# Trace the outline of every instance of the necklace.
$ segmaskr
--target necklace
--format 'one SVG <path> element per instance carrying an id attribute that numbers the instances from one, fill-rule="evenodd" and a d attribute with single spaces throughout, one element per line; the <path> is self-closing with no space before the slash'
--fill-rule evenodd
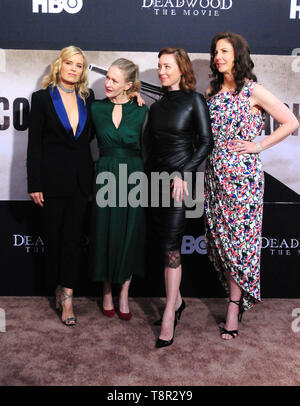
<path id="1" fill-rule="evenodd" d="M 73 93 L 75 90 L 75 86 L 73 89 L 69 89 L 65 87 L 60 83 L 57 83 L 57 84 L 64 92 L 69 93 Z"/>

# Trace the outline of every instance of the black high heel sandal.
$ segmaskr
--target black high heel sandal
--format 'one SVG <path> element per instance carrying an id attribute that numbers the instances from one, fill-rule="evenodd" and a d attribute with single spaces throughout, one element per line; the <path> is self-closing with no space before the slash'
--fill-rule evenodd
<path id="1" fill-rule="evenodd" d="M 238 321 L 240 322 L 242 321 L 242 317 L 244 312 L 244 308 L 242 306 L 242 297 L 239 301 L 235 301 L 230 299 L 229 302 L 233 303 L 239 306 Z M 231 338 L 235 338 L 239 335 L 238 330 L 228 330 L 224 327 L 220 327 L 220 335 L 227 334 L 231 336 L 233 337 Z M 227 323 L 225 322 L 227 321 L 223 320 L 218 323 L 218 324 L 223 323 Z"/>
<path id="2" fill-rule="evenodd" d="M 183 298 L 182 301 L 182 302 L 180 306 L 175 312 L 175 319 L 180 320 L 182 311 L 185 309 L 186 305 L 185 301 L 184 300 Z M 154 322 L 154 325 L 159 326 L 161 326 L 162 320 L 162 318 Z"/>

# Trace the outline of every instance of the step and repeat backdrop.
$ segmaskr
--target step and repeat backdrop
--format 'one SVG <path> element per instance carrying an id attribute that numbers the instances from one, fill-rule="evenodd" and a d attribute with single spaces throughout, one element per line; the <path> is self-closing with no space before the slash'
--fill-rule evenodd
<path id="1" fill-rule="evenodd" d="M 285 103 L 299 119 L 300 103 L 300 0 L 71 0 L 0 0 L 0 216 L 1 220 L 0 237 L 1 257 L 0 280 L 0 295 L 35 295 L 50 294 L 43 283 L 44 254 L 45 248 L 41 226 L 41 212 L 28 198 L 26 180 L 26 153 L 31 94 L 41 87 L 41 81 L 61 48 L 73 44 L 84 50 L 89 63 L 89 85 L 94 91 L 97 98 L 103 98 L 105 74 L 111 63 L 118 57 L 126 57 L 139 65 L 141 80 L 147 85 L 159 85 L 156 68 L 158 51 L 164 46 L 182 46 L 189 52 L 197 78 L 197 90 L 203 94 L 209 83 L 209 51 L 211 38 L 220 31 L 231 30 L 244 36 L 249 42 L 258 81 Z M 296 131 L 282 143 L 262 153 L 266 181 L 262 245 L 262 297 L 299 297 L 300 275 L 300 170 L 300 131 Z M 213 297 L 223 296 L 217 277 L 207 258 L 204 237 L 203 217 L 189 219 L 182 245 L 183 267 L 182 293 L 186 296 Z M 144 279 L 135 279 L 130 292 L 134 296 L 163 296 L 163 270 L 159 251 L 150 236 L 147 249 L 147 271 Z M 99 293 L 99 288 L 87 279 L 87 257 L 82 258 L 81 284 L 77 294 L 93 295 Z M 267 115 L 262 139 L 269 136 L 279 124 Z M 142 95 L 149 106 L 158 96 L 146 85 Z M 90 144 L 94 158 L 99 155 L 95 141 Z M 87 219 L 86 248 L 89 241 L 89 219 Z M 198 169 L 203 172 L 203 165 Z"/>

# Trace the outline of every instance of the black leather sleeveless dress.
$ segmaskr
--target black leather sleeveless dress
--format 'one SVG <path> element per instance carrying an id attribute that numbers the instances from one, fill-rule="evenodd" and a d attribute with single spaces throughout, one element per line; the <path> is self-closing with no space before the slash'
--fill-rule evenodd
<path id="1" fill-rule="evenodd" d="M 205 99 L 202 95 L 196 92 L 186 92 L 182 90 L 165 92 L 162 98 L 151 105 L 148 125 L 147 148 L 149 155 L 147 168 L 152 172 L 166 172 L 171 173 L 177 170 L 184 178 L 184 172 L 195 172 L 197 168 L 212 150 L 213 144 L 209 112 Z M 170 196 L 170 207 L 162 207 L 161 201 L 158 207 L 151 207 L 150 217 L 151 225 L 165 252 L 179 251 L 180 256 L 181 241 L 183 236 L 186 223 L 185 213 L 186 207 L 175 207 L 174 200 Z"/>

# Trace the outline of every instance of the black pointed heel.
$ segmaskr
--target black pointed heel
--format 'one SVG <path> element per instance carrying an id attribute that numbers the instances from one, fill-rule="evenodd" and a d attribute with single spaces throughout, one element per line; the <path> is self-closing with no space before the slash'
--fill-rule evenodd
<path id="1" fill-rule="evenodd" d="M 173 336 L 171 340 L 163 340 L 158 338 L 156 344 L 156 348 L 161 348 L 166 347 L 172 344 L 174 340 L 173 341 Z"/>
<path id="2" fill-rule="evenodd" d="M 175 316 L 174 324 L 173 337 L 169 340 L 164 340 L 159 338 L 157 339 L 155 347 L 157 348 L 161 348 L 169 346 L 174 342 L 174 337 L 175 329 L 177 324 L 177 320 Z"/>
<path id="3" fill-rule="evenodd" d="M 185 302 L 182 298 L 182 302 L 180 306 L 176 311 L 175 314 L 175 318 L 178 320 L 180 320 L 181 316 L 181 314 L 185 308 L 186 306 Z"/>
<path id="4" fill-rule="evenodd" d="M 180 320 L 181 316 L 181 314 L 186 307 L 186 304 L 183 298 L 182 301 L 182 302 L 180 306 L 175 312 L 175 318 L 178 320 Z M 154 325 L 159 326 L 161 326 L 162 320 L 162 318 L 154 322 Z"/>

